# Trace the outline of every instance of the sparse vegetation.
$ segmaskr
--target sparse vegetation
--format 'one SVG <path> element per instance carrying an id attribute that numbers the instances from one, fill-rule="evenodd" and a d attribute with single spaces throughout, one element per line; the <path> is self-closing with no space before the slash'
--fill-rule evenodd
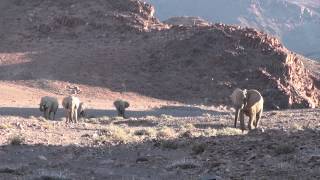
<path id="1" fill-rule="evenodd" d="M 195 162 L 197 161 L 184 159 L 182 160 L 175 161 L 166 168 L 171 169 L 191 169 L 196 168 L 200 166 L 199 163 Z"/>
<path id="2" fill-rule="evenodd" d="M 164 114 L 161 114 L 160 117 L 162 120 L 169 121 L 173 120 L 175 118 L 173 116 Z"/>
<path id="3" fill-rule="evenodd" d="M 7 124 L 0 124 L 0 129 L 8 129 L 12 128 L 12 126 Z"/>
<path id="4" fill-rule="evenodd" d="M 184 138 L 189 138 L 193 137 L 193 135 L 191 131 L 189 130 L 186 131 L 182 133 L 181 133 L 179 137 Z"/>
<path id="5" fill-rule="evenodd" d="M 193 154 L 200 154 L 204 152 L 207 146 L 205 145 L 207 144 L 202 143 L 198 143 L 192 146 L 192 150 Z"/>
<path id="6" fill-rule="evenodd" d="M 216 135 L 221 136 L 230 136 L 237 135 L 241 135 L 243 134 L 241 130 L 236 128 L 235 128 L 225 127 L 227 128 L 218 129 L 216 133 Z"/>
<path id="7" fill-rule="evenodd" d="M 172 26 L 155 18 L 158 10 L 141 0 L 9 0 L 1 0 L 0 57 L 0 97 L 0 179 L 42 180 L 93 179 L 119 179 L 123 180 L 154 179 L 319 179 L 319 109 L 280 110 L 275 113 L 269 110 L 263 113 L 261 129 L 242 133 L 238 126 L 233 129 L 235 123 L 234 110 L 225 107 L 231 104 L 229 96 L 233 88 L 255 88 L 262 92 L 265 107 L 277 109 L 288 107 L 311 107 L 319 105 L 320 87 L 320 63 L 306 59 L 284 47 L 278 39 L 255 29 L 219 23 L 199 24 L 190 21 L 190 26 L 176 25 Z M 276 17 L 267 22 L 275 24 L 288 12 L 299 22 L 294 25 L 309 24 L 310 16 L 318 16 L 318 12 L 305 1 L 299 7 L 296 0 L 292 6 L 294 10 L 277 7 Z M 90 107 L 86 118 L 80 123 L 66 123 L 64 108 L 74 111 L 69 104 L 61 103 L 64 97 L 72 94 L 77 96 Z M 58 98 L 57 121 L 51 121 L 37 116 L 48 116 L 40 112 L 39 101 L 43 95 Z M 238 20 L 244 23 L 266 13 L 261 7 L 265 4 L 271 7 L 271 3 L 261 0 L 249 3 L 250 13 L 242 13 Z M 112 104 L 116 98 L 125 99 L 131 103 L 128 119 L 124 119 L 124 109 L 118 108 L 120 118 Z M 246 3 L 233 1 L 231 7 L 235 9 Z M 241 103 L 252 98 L 251 94 L 245 93 Z M 283 18 L 288 24 L 284 29 L 292 29 L 290 19 Z M 215 6 L 208 6 L 213 13 L 220 13 Z M 253 115 L 258 108 L 253 108 L 248 114 Z M 257 103 L 244 103 L 243 108 Z M 288 6 L 284 1 L 279 3 Z"/>
<path id="8" fill-rule="evenodd" d="M 165 138 L 167 139 L 172 138 L 176 136 L 176 134 L 175 130 L 166 126 L 163 127 L 159 130 L 157 134 L 157 138 Z"/>
<path id="9" fill-rule="evenodd" d="M 100 130 L 98 138 L 94 139 L 97 141 L 101 141 L 103 142 L 107 141 L 119 143 L 126 143 L 133 139 L 133 138 L 129 133 L 131 132 L 119 126 L 110 125 L 105 128 L 106 129 Z"/>
<path id="10" fill-rule="evenodd" d="M 12 136 L 9 140 L 9 144 L 14 145 L 20 145 L 24 143 L 25 142 L 25 138 L 21 135 L 16 135 Z"/>
<path id="11" fill-rule="evenodd" d="M 295 130 L 299 131 L 304 129 L 305 128 L 301 125 L 297 123 L 293 123 L 291 128 L 293 129 L 291 130 Z"/>
<path id="12" fill-rule="evenodd" d="M 177 141 L 173 140 L 168 140 L 170 141 L 165 141 L 161 142 L 161 147 L 168 149 L 178 149 L 179 145 Z"/>
<path id="13" fill-rule="evenodd" d="M 151 136 L 152 132 L 151 134 L 150 130 L 144 129 L 138 129 L 140 130 L 136 130 L 134 133 L 135 135 L 140 136 Z"/>
<path id="14" fill-rule="evenodd" d="M 276 146 L 275 149 L 275 153 L 278 155 L 285 154 L 289 154 L 295 151 L 295 147 L 293 145 L 289 144 L 280 144 Z"/>

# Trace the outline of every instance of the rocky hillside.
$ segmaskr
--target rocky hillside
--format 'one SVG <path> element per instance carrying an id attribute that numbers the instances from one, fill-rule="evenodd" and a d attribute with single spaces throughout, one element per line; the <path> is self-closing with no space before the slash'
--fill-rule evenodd
<path id="1" fill-rule="evenodd" d="M 196 3 L 192 0 L 184 0 L 183 2 L 179 0 L 147 0 L 156 6 L 157 11 L 156 16 L 163 20 L 167 19 L 174 16 L 199 16 L 209 21 L 216 22 L 220 22 L 230 24 L 235 24 L 255 28 L 266 32 L 280 38 L 283 43 L 291 50 L 301 53 L 310 58 L 320 59 L 320 38 L 319 34 L 320 30 L 320 0 L 241 0 L 236 1 L 232 0 L 198 0 Z"/>
<path id="2" fill-rule="evenodd" d="M 217 24 L 205 26 L 171 26 L 161 23 L 153 16 L 154 8 L 144 2 L 133 0 L 58 0 L 54 1 L 32 0 L 2 0 L 0 4 L 0 39 L 0 79 L 17 82 L 28 85 L 36 85 L 39 79 L 54 81 L 68 82 L 105 88 L 115 91 L 126 91 L 161 99 L 172 100 L 187 103 L 207 104 L 211 105 L 230 104 L 229 96 L 234 88 L 255 88 L 261 91 L 265 99 L 267 108 L 284 108 L 313 107 L 318 106 L 319 90 L 319 85 L 308 70 L 304 66 L 301 57 L 289 51 L 276 39 L 253 29 Z"/>

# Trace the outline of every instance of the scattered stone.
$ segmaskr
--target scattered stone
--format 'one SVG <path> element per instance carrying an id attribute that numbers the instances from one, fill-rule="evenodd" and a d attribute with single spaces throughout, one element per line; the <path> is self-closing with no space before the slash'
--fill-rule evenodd
<path id="1" fill-rule="evenodd" d="M 41 155 L 40 155 L 37 157 L 41 160 L 47 161 L 47 158 L 45 156 Z"/>
<path id="2" fill-rule="evenodd" d="M 140 157 L 136 159 L 136 163 L 146 162 L 149 161 L 147 158 L 143 157 Z"/>
<path id="3" fill-rule="evenodd" d="M 208 175 L 204 175 L 200 177 L 200 180 L 222 180 L 222 178 L 220 176 L 207 174 Z"/>

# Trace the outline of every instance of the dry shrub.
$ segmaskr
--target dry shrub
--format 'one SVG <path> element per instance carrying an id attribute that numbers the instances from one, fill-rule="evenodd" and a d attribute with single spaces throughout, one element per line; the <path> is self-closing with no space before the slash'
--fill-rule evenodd
<path id="1" fill-rule="evenodd" d="M 164 141 L 161 143 L 161 147 L 168 149 L 178 149 L 179 145 L 179 143 L 175 141 L 171 140 L 173 141 Z"/>
<path id="2" fill-rule="evenodd" d="M 12 126 L 7 124 L 1 124 L 0 127 L 0 129 L 8 129 L 12 128 Z"/>
<path id="3" fill-rule="evenodd" d="M 151 136 L 152 134 L 152 132 L 150 130 L 146 129 L 138 129 L 140 130 L 136 130 L 134 133 L 134 135 L 141 136 Z"/>
<path id="4" fill-rule="evenodd" d="M 275 147 L 275 153 L 278 155 L 285 154 L 289 154 L 295 151 L 295 147 L 293 145 L 289 144 L 281 144 Z"/>
<path id="5" fill-rule="evenodd" d="M 106 116 L 101 116 L 103 117 L 99 117 L 98 119 L 100 122 L 105 121 L 110 121 L 112 119 L 110 117 Z"/>
<path id="6" fill-rule="evenodd" d="M 208 128 L 209 129 L 204 129 L 201 133 L 201 135 L 209 137 L 214 136 L 218 135 L 217 134 L 217 130 L 216 129 Z"/>
<path id="7" fill-rule="evenodd" d="M 161 128 L 157 134 L 157 138 L 172 138 L 176 136 L 176 133 L 174 129 L 173 129 L 165 126 Z"/>
<path id="8" fill-rule="evenodd" d="M 207 147 L 207 145 L 203 143 L 198 143 L 194 145 L 193 144 L 192 150 L 193 154 L 197 154 L 195 155 L 203 153 Z"/>
<path id="9" fill-rule="evenodd" d="M 225 127 L 227 128 L 218 129 L 216 134 L 218 135 L 216 136 L 231 136 L 238 135 L 242 135 L 242 130 L 238 129 L 239 128 L 235 128 Z"/>
<path id="10" fill-rule="evenodd" d="M 206 118 L 211 118 L 212 117 L 211 114 L 207 113 L 203 113 L 202 116 Z"/>
<path id="11" fill-rule="evenodd" d="M 304 129 L 304 127 L 303 126 L 296 123 L 293 123 L 292 127 L 290 128 L 295 131 L 300 131 Z"/>
<path id="12" fill-rule="evenodd" d="M 182 160 L 174 161 L 174 162 L 166 167 L 169 169 L 191 169 L 196 168 L 200 166 L 198 163 L 193 160 L 188 160 L 184 159 Z"/>
<path id="13" fill-rule="evenodd" d="M 159 119 L 155 116 L 146 116 L 142 118 L 140 118 L 138 119 L 145 120 L 155 120 Z"/>
<path id="14" fill-rule="evenodd" d="M 160 117 L 162 120 L 169 121 L 174 120 L 174 117 L 170 115 L 162 114 L 161 113 Z"/>
<path id="15" fill-rule="evenodd" d="M 25 142 L 25 138 L 21 135 L 15 135 L 10 138 L 9 139 L 9 144 L 14 145 L 20 145 L 24 143 Z"/>
<path id="16" fill-rule="evenodd" d="M 43 117 L 42 116 L 37 119 L 41 122 L 46 122 L 47 120 Z"/>
<path id="17" fill-rule="evenodd" d="M 120 116 L 115 116 L 110 119 L 111 120 L 117 120 L 115 121 L 120 120 L 124 120 L 124 118 Z"/>
<path id="18" fill-rule="evenodd" d="M 39 173 L 39 177 L 35 178 L 35 180 L 70 180 L 70 178 L 67 178 L 64 172 L 56 171 L 50 171 L 42 169 L 41 169 Z"/>
<path id="19" fill-rule="evenodd" d="M 179 135 L 179 137 L 184 138 L 192 138 L 194 136 L 192 132 L 193 131 L 188 130 L 184 132 Z"/>
<path id="20" fill-rule="evenodd" d="M 95 118 L 91 118 L 89 119 L 85 119 L 85 122 L 88 123 L 95 124 L 99 124 L 100 123 L 99 119 Z"/>
<path id="21" fill-rule="evenodd" d="M 196 129 L 195 128 L 195 126 L 191 123 L 186 123 L 183 127 L 188 130 Z"/>
<path id="22" fill-rule="evenodd" d="M 132 141 L 132 136 L 130 135 L 130 131 L 127 130 L 123 128 L 118 126 L 111 125 L 104 129 L 99 132 L 99 136 L 96 140 L 100 141 L 104 141 L 108 140 L 119 143 L 125 143 L 130 142 L 131 139 Z"/>

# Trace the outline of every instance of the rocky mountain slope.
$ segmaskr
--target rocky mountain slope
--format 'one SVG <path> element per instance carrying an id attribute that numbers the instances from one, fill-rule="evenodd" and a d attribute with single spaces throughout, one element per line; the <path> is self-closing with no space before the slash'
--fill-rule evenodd
<path id="1" fill-rule="evenodd" d="M 60 0 L 54 1 L 32 0 L 2 0 L 0 4 L 0 39 L 0 80 L 16 82 L 35 87 L 40 80 L 67 82 L 105 88 L 117 92 L 125 91 L 160 99 L 179 101 L 184 103 L 209 104 L 230 104 L 229 96 L 234 88 L 255 88 L 261 91 L 265 98 L 266 108 L 281 108 L 314 107 L 319 105 L 319 83 L 303 64 L 303 58 L 287 50 L 277 39 L 252 29 L 238 27 L 219 24 L 189 27 L 179 26 L 171 26 L 160 22 L 153 16 L 155 9 L 151 6 L 140 1 L 132 0 L 94 0 L 90 1 L 82 0 Z"/>
<path id="2" fill-rule="evenodd" d="M 198 0 L 200 1 L 186 0 L 182 1 L 178 0 L 147 0 L 156 6 L 157 11 L 156 16 L 163 20 L 167 19 L 174 16 L 199 16 L 209 21 L 216 22 L 220 22 L 230 24 L 235 24 L 255 28 L 266 32 L 280 38 L 283 43 L 291 50 L 301 53 L 310 58 L 320 59 L 320 38 L 319 34 L 320 30 L 320 0 L 243 0 L 239 1 L 227 0 L 217 0 L 213 1 L 209 0 Z"/>

